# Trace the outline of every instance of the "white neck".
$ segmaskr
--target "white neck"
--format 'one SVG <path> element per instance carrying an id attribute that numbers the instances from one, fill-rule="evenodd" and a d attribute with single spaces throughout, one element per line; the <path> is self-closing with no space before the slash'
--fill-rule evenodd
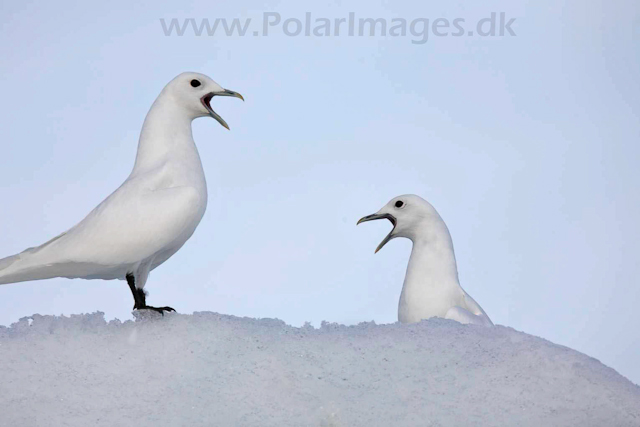
<path id="1" fill-rule="evenodd" d="M 458 303 L 465 293 L 459 285 L 456 261 L 451 238 L 448 229 L 441 219 L 437 224 L 431 224 L 427 227 L 418 227 L 416 235 L 411 238 L 413 245 L 399 304 L 399 321 L 409 323 L 435 316 L 444 317 L 448 309 Z"/>
<path id="2" fill-rule="evenodd" d="M 200 165 L 200 158 L 193 139 L 191 125 L 193 118 L 189 115 L 175 102 L 170 99 L 168 94 L 161 94 L 153 104 L 145 119 L 141 132 L 133 174 L 162 166 L 168 159 L 172 159 Z"/>

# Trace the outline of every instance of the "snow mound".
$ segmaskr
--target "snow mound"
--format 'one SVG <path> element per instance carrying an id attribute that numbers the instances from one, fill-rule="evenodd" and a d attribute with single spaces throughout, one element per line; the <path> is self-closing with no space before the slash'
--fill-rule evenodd
<path id="1" fill-rule="evenodd" d="M 321 328 L 288 326 L 279 320 L 239 318 L 204 312 L 191 315 L 138 315 L 136 321 L 105 321 L 102 313 L 61 317 L 36 315 L 0 329 L 0 426 L 443 426 L 640 426 L 640 388 L 591 357 L 506 327 L 488 328 L 435 319 L 412 325 L 365 323 L 350 327 L 324 323 Z"/>

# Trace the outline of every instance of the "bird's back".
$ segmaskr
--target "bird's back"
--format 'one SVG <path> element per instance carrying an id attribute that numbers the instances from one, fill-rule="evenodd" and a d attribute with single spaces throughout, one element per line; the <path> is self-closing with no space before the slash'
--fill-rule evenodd
<path id="1" fill-rule="evenodd" d="M 112 279 L 123 278 L 132 268 L 161 254 L 166 259 L 181 247 L 192 234 L 203 216 L 206 205 L 206 190 L 198 186 L 172 186 L 172 167 L 165 167 L 158 170 L 132 177 L 101 203 L 73 228 L 42 245 L 27 250 L 19 254 L 0 260 L 0 283 L 11 283 L 19 281 L 43 279 L 55 277 Z"/>

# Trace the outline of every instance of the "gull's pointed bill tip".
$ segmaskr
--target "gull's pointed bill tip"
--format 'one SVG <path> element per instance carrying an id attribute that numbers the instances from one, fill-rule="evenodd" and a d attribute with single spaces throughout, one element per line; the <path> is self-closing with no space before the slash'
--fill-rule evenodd
<path id="1" fill-rule="evenodd" d="M 369 221 L 376 218 L 374 218 L 375 213 L 374 215 L 368 215 L 361 218 L 357 221 L 356 225 L 358 225 L 361 223 Z"/>
<path id="2" fill-rule="evenodd" d="M 217 95 L 235 97 L 240 99 L 244 102 L 245 100 L 243 96 L 239 93 L 231 90 L 225 89 L 224 90 L 224 91 L 220 93 L 217 93 Z"/>

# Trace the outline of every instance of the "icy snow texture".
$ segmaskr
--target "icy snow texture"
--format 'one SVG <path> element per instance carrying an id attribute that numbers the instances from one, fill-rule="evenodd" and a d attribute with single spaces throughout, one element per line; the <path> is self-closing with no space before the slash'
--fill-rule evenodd
<path id="1" fill-rule="evenodd" d="M 352 327 L 324 324 L 320 329 L 291 327 L 278 320 L 258 320 L 207 313 L 142 316 L 135 321 L 105 323 L 102 313 L 67 317 L 37 316 L 26 318 L 8 328 L 0 327 L 0 426 L 434 426 L 640 426 L 640 388 L 596 360 L 575 351 L 505 327 L 486 328 L 437 319 L 413 325 L 378 325 L 367 323 Z"/>

